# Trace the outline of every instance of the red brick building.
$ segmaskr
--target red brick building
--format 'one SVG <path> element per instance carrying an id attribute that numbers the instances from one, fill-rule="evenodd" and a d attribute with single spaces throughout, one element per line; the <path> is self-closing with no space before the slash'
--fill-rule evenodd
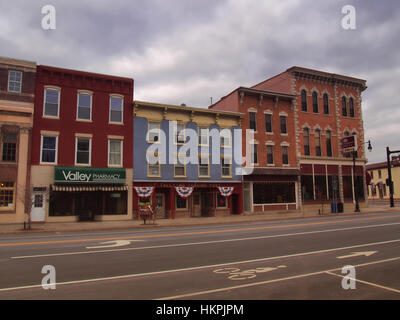
<path id="1" fill-rule="evenodd" d="M 72 221 L 88 219 L 130 219 L 132 214 L 131 200 L 132 196 L 133 140 L 133 79 L 58 68 L 40 65 L 37 69 L 31 162 L 32 166 L 32 183 L 35 201 L 32 211 L 32 220 L 40 222 L 45 221 Z"/>
<path id="2" fill-rule="evenodd" d="M 366 194 L 365 173 L 365 165 L 366 161 L 361 101 L 361 94 L 366 88 L 366 80 L 299 67 L 292 67 L 281 73 L 258 84 L 249 89 L 253 92 L 260 92 L 258 105 L 253 103 L 253 107 L 242 102 L 240 111 L 247 113 L 256 111 L 257 123 L 263 121 L 265 93 L 275 96 L 274 100 L 279 114 L 281 108 L 289 108 L 288 115 L 288 142 L 291 146 L 289 166 L 297 169 L 301 173 L 297 176 L 296 203 L 313 204 L 327 202 L 350 203 L 354 201 L 356 191 L 359 199 L 364 199 Z M 356 159 L 356 169 L 354 173 L 351 155 L 343 153 L 340 141 L 343 136 L 356 135 L 358 144 Z M 233 110 L 237 107 L 233 93 L 223 98 L 210 107 L 216 109 Z M 276 145 L 283 141 L 277 136 L 272 136 L 272 142 Z M 250 122 L 245 119 L 243 128 L 250 128 Z M 272 167 L 281 169 L 281 162 L 275 162 Z M 278 118 L 273 118 L 273 125 L 279 126 Z M 274 157 L 279 158 L 278 152 Z"/>

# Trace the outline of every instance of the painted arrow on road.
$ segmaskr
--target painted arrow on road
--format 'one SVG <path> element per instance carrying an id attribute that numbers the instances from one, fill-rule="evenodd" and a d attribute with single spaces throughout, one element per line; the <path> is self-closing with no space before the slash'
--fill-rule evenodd
<path id="1" fill-rule="evenodd" d="M 370 256 L 376 253 L 378 251 L 366 251 L 364 252 L 354 252 L 351 254 L 337 257 L 338 259 L 342 259 L 354 257 L 359 256 Z"/>
<path id="2" fill-rule="evenodd" d="M 142 240 L 111 240 L 113 241 L 109 241 L 100 243 L 101 244 L 105 244 L 102 246 L 86 247 L 87 249 L 91 249 L 106 248 L 117 247 L 129 245 L 132 241 L 144 241 Z"/>

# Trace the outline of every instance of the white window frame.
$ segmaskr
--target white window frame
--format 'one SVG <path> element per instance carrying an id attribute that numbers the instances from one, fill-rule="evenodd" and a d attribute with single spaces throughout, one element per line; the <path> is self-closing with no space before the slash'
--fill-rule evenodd
<path id="1" fill-rule="evenodd" d="M 60 103 L 61 89 L 57 87 L 50 86 L 46 86 L 44 87 L 43 106 L 43 117 L 48 118 L 59 119 L 60 117 Z M 57 114 L 56 116 L 50 115 L 46 115 L 45 113 L 46 107 L 45 109 L 46 101 L 46 91 L 49 90 L 58 91 L 58 99 L 57 110 Z"/>
<path id="2" fill-rule="evenodd" d="M 202 153 L 204 154 L 198 154 L 198 177 L 201 178 L 210 178 L 210 154 Z M 201 163 L 201 158 L 207 158 L 208 162 L 207 163 L 207 168 L 208 170 L 207 175 L 201 175 L 200 172 L 201 165 L 206 165 Z"/>
<path id="3" fill-rule="evenodd" d="M 109 98 L 109 123 L 114 124 L 123 124 L 124 122 L 124 96 L 116 94 L 111 94 Z M 118 98 L 122 100 L 121 107 L 121 121 L 112 121 L 111 118 L 111 99 L 113 98 Z"/>
<path id="4" fill-rule="evenodd" d="M 147 157 L 150 157 L 153 153 L 154 157 L 158 159 L 158 164 L 151 164 L 147 161 L 146 160 L 147 168 L 147 177 L 161 177 L 161 162 L 160 164 L 161 153 L 159 152 L 147 152 Z M 158 174 L 156 175 L 151 173 L 150 166 L 158 166 Z M 149 155 L 150 153 L 150 156 Z"/>
<path id="5" fill-rule="evenodd" d="M 77 121 L 90 122 L 92 121 L 92 113 L 93 97 L 93 93 L 89 91 L 87 91 L 79 90 L 77 93 L 77 104 L 76 115 L 76 119 Z M 82 94 L 89 95 L 90 97 L 90 108 L 89 106 L 90 112 L 89 111 L 90 116 L 89 119 L 87 119 L 79 118 L 79 95 Z"/>
<path id="6" fill-rule="evenodd" d="M 146 135 L 146 142 L 150 144 L 160 144 L 161 142 L 161 128 L 160 130 L 161 123 L 157 121 L 148 121 L 148 125 Z M 158 135 L 157 133 L 158 139 L 157 141 L 153 141 L 149 140 L 149 138 L 150 130 L 152 131 L 154 130 L 158 130 Z M 150 128 L 150 124 L 154 124 L 159 128 L 155 129 L 151 129 Z"/>
<path id="7" fill-rule="evenodd" d="M 111 167 L 122 167 L 123 165 L 123 144 L 124 140 L 122 139 L 112 138 L 108 138 L 108 166 Z M 111 141 L 118 141 L 120 144 L 120 163 L 118 164 L 111 164 L 110 161 L 110 147 Z"/>
<path id="8" fill-rule="evenodd" d="M 75 135 L 75 166 L 91 166 L 91 162 L 92 144 L 92 137 L 88 136 L 81 135 L 77 135 L 76 137 Z M 89 139 L 89 163 L 77 163 L 77 156 L 78 148 L 77 150 L 78 144 L 78 139 Z"/>
<path id="9" fill-rule="evenodd" d="M 203 147 L 201 146 L 208 147 L 209 147 L 209 140 L 210 142 L 209 133 L 209 128 L 207 127 L 200 127 L 202 126 L 198 127 L 198 138 L 199 136 L 198 146 Z M 206 132 L 207 144 L 202 144 L 201 141 L 201 137 L 205 136 L 200 133 L 205 132 Z"/>
<path id="10" fill-rule="evenodd" d="M 40 164 L 48 164 L 57 165 L 58 161 L 58 135 L 56 134 L 49 134 L 41 133 L 41 137 L 40 152 Z M 42 157 L 43 155 L 43 141 L 44 137 L 52 137 L 56 139 L 55 148 L 55 161 L 53 162 L 47 162 L 43 161 Z"/>
<path id="11" fill-rule="evenodd" d="M 22 91 L 22 71 L 16 70 L 9 70 L 8 75 L 7 91 L 9 92 L 16 93 L 21 93 Z M 14 90 L 10 90 L 10 85 L 11 81 L 14 83 L 18 82 L 18 81 L 14 80 L 10 80 L 12 71 L 13 72 L 21 74 L 20 75 L 19 79 L 19 91 Z"/>

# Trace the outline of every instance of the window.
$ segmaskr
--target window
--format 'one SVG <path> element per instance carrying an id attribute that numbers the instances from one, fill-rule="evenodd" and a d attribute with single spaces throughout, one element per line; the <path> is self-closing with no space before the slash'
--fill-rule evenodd
<path id="1" fill-rule="evenodd" d="M 178 156 L 176 158 L 176 164 L 174 164 L 174 177 L 186 177 L 186 164 L 185 166 L 186 160 L 186 154 L 178 154 Z"/>
<path id="2" fill-rule="evenodd" d="M 231 141 L 231 131 L 228 129 L 224 129 L 220 131 L 220 146 L 226 148 L 230 148 L 232 144 Z"/>
<path id="3" fill-rule="evenodd" d="M 250 145 L 251 147 L 251 164 L 258 164 L 258 144 L 252 144 Z"/>
<path id="4" fill-rule="evenodd" d="M 227 206 L 227 199 L 224 197 L 220 195 L 222 194 L 218 193 L 217 196 L 217 208 L 226 208 Z"/>
<path id="5" fill-rule="evenodd" d="M 284 165 L 288 165 L 289 163 L 289 155 L 288 148 L 290 147 L 286 146 L 281 146 L 282 150 L 282 164 Z"/>
<path id="6" fill-rule="evenodd" d="M 160 158 L 159 160 L 160 154 L 157 152 L 148 152 L 147 155 L 147 173 L 148 177 L 159 177 L 161 176 L 160 165 Z"/>
<path id="7" fill-rule="evenodd" d="M 42 135 L 42 140 L 41 144 L 42 148 L 41 153 L 41 163 L 53 163 L 53 164 L 57 163 L 57 151 L 58 137 L 56 136 L 46 136 Z"/>
<path id="8" fill-rule="evenodd" d="M 76 140 L 76 164 L 81 164 L 90 165 L 91 161 L 91 138 L 85 137 L 77 137 Z"/>
<path id="9" fill-rule="evenodd" d="M 332 157 L 332 132 L 329 130 L 327 130 L 326 133 L 326 147 L 327 155 L 328 157 Z"/>
<path id="10" fill-rule="evenodd" d="M 342 114 L 343 116 L 347 116 L 347 104 L 346 97 L 343 96 L 342 99 Z"/>
<path id="11" fill-rule="evenodd" d="M 176 195 L 176 209 L 187 209 L 187 199 L 185 198 L 183 198 L 178 195 Z"/>
<path id="12" fill-rule="evenodd" d="M 273 149 L 274 148 L 273 145 L 268 145 L 266 146 L 267 152 L 267 164 L 274 164 Z"/>
<path id="13" fill-rule="evenodd" d="M 327 93 L 324 93 L 323 97 L 324 109 L 324 114 L 328 115 L 329 113 L 329 97 Z"/>
<path id="14" fill-rule="evenodd" d="M 108 151 L 109 149 L 108 164 L 110 166 L 122 166 L 122 154 L 123 142 L 122 140 L 114 139 L 109 139 L 108 142 Z"/>
<path id="15" fill-rule="evenodd" d="M 113 123 L 123 123 L 123 99 L 122 97 L 114 96 L 110 96 L 110 115 L 109 121 Z"/>
<path id="16" fill-rule="evenodd" d="M 231 177 L 232 175 L 232 161 L 231 157 L 225 157 L 223 156 L 221 157 L 222 161 L 221 169 L 222 171 L 221 176 L 224 177 Z"/>
<path id="17" fill-rule="evenodd" d="M 306 90 L 303 89 L 301 92 L 301 101 L 302 111 L 307 112 L 307 94 Z"/>
<path id="18" fill-rule="evenodd" d="M 314 91 L 312 94 L 313 110 L 314 113 L 319 113 L 318 102 L 318 93 Z"/>
<path id="19" fill-rule="evenodd" d="M 315 132 L 315 144 L 316 152 L 316 156 L 321 156 L 322 152 L 321 154 L 321 131 L 320 129 L 316 129 Z"/>
<path id="20" fill-rule="evenodd" d="M 82 92 L 78 92 L 77 111 L 77 119 L 82 120 L 91 120 L 92 95 L 89 93 Z"/>
<path id="21" fill-rule="evenodd" d="M 22 79 L 22 73 L 21 71 L 9 70 L 8 87 L 8 91 L 11 92 L 21 93 Z"/>
<path id="22" fill-rule="evenodd" d="M 36 208 L 42 208 L 43 206 L 43 194 L 35 194 L 34 199 L 34 205 L 32 205 Z"/>
<path id="23" fill-rule="evenodd" d="M 272 133 L 272 114 L 265 114 L 265 122 L 266 132 L 271 133 Z"/>
<path id="24" fill-rule="evenodd" d="M 59 116 L 59 108 L 60 94 L 60 90 L 55 88 L 46 88 L 45 91 L 44 104 L 44 108 L 43 115 L 49 117 L 54 117 L 58 118 Z"/>
<path id="25" fill-rule="evenodd" d="M 13 182 L 7 182 L 3 181 L 1 182 L 0 183 L 0 210 L 2 210 L 13 209 L 15 204 L 15 186 Z"/>
<path id="26" fill-rule="evenodd" d="M 185 124 L 179 123 L 176 126 L 175 138 L 176 144 L 184 144 L 185 142 Z"/>
<path id="27" fill-rule="evenodd" d="M 286 116 L 280 116 L 280 122 L 281 134 L 287 134 Z"/>
<path id="28" fill-rule="evenodd" d="M 254 112 L 249 112 L 249 118 L 250 126 L 250 130 L 252 130 L 257 131 L 256 124 L 256 113 Z"/>
<path id="29" fill-rule="evenodd" d="M 199 165 L 198 163 L 199 171 L 199 177 L 209 177 L 209 155 L 207 154 L 201 154 L 197 157 L 199 157 Z"/>
<path id="30" fill-rule="evenodd" d="M 2 133 L 2 161 L 13 162 L 17 161 L 16 160 L 16 154 L 17 138 L 17 134 L 6 133 Z"/>
<path id="31" fill-rule="evenodd" d="M 160 143 L 160 123 L 156 122 L 149 122 L 148 124 L 147 141 L 149 143 Z"/>
<path id="32" fill-rule="evenodd" d="M 304 128 L 303 131 L 303 135 L 304 153 L 306 155 L 310 155 L 310 142 L 309 137 L 310 133 L 308 128 Z"/>
<path id="33" fill-rule="evenodd" d="M 205 127 L 199 127 L 198 130 L 198 136 L 199 140 L 198 142 L 199 146 L 209 146 L 209 129 Z"/>
<path id="34" fill-rule="evenodd" d="M 375 172 L 371 171 L 370 172 L 371 179 L 374 179 L 374 174 L 373 173 Z"/>
<path id="35" fill-rule="evenodd" d="M 106 215 L 127 214 L 127 192 L 125 191 L 123 192 L 105 192 L 103 193 L 104 203 L 103 214 Z"/>
<path id="36" fill-rule="evenodd" d="M 355 117 L 354 102 L 353 98 L 351 97 L 350 96 L 349 103 L 349 113 L 350 117 Z"/>
<path id="37" fill-rule="evenodd" d="M 378 170 L 378 178 L 381 179 L 382 178 L 382 174 L 381 170 Z"/>

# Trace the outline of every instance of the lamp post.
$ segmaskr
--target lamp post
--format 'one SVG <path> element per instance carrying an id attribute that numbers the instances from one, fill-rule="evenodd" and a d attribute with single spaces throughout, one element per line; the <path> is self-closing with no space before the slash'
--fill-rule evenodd
<path id="1" fill-rule="evenodd" d="M 353 151 L 353 182 L 354 186 L 355 206 L 355 212 L 360 212 L 358 197 L 358 181 L 356 178 L 356 167 L 355 163 L 356 157 L 357 148 L 354 148 Z M 368 144 L 368 151 L 371 152 L 372 150 L 372 146 L 370 140 L 367 140 L 369 141 L 363 143 Z"/>

